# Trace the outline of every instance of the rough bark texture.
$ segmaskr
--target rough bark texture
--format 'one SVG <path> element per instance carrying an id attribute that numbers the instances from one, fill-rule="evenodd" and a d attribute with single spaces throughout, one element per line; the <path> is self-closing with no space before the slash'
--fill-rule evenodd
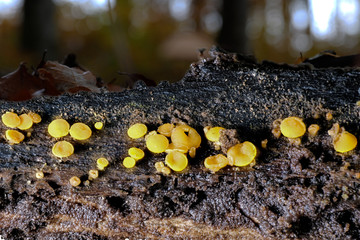
<path id="1" fill-rule="evenodd" d="M 156 87 L 146 87 L 140 84 L 135 89 L 119 93 L 84 93 L 54 97 L 44 97 L 25 102 L 1 102 L 0 112 L 13 111 L 19 113 L 34 111 L 42 115 L 43 121 L 32 128 L 31 136 L 18 145 L 9 145 L 5 139 L 0 139 L 0 234 L 7 239 L 121 239 L 125 238 L 176 239 L 359 239 L 360 215 L 360 181 L 357 174 L 360 170 L 358 148 L 346 154 L 338 154 L 333 149 L 331 137 L 326 133 L 334 123 L 338 123 L 352 133 L 359 137 L 359 109 L 357 105 L 360 73 L 357 69 L 336 69 L 314 70 L 304 67 L 281 66 L 269 63 L 256 64 L 252 60 L 231 54 L 213 51 L 212 58 L 202 60 L 192 66 L 181 82 L 170 84 L 165 82 Z M 166 176 L 156 173 L 153 163 L 164 160 L 165 153 L 156 155 L 146 152 L 146 157 L 132 169 L 125 169 L 121 164 L 130 146 L 144 147 L 144 142 L 131 140 L 126 135 L 127 127 L 136 122 L 146 123 L 151 131 L 164 122 L 186 122 L 202 134 L 202 127 L 217 125 L 237 130 L 239 141 L 253 141 L 261 151 L 254 167 L 237 168 L 228 166 L 213 175 L 202 166 L 205 157 L 220 152 L 214 150 L 204 137 L 200 149 L 185 171 Z M 56 117 L 62 117 L 72 123 L 81 121 L 91 125 L 98 120 L 106 123 L 102 131 L 95 131 L 89 140 L 81 142 L 64 137 L 75 144 L 75 154 L 61 161 L 50 153 L 55 140 L 47 134 L 47 125 Z M 290 143 L 285 137 L 275 138 L 271 132 L 273 120 L 289 116 L 301 116 L 307 125 L 314 123 L 320 124 L 319 134 L 315 137 L 304 136 L 300 145 Z M 88 170 L 96 167 L 96 159 L 102 156 L 107 157 L 111 165 L 95 180 L 91 181 L 89 186 L 70 187 L 69 180 L 71 176 L 77 176 L 86 181 Z M 35 179 L 35 171 L 42 168 L 46 176 L 42 179 Z M 329 121 L 325 119 L 326 112 L 331 112 L 335 118 Z M 260 148 L 263 139 L 268 139 L 267 149 Z M 0 130 L 3 134 L 7 128 L 1 124 Z"/>

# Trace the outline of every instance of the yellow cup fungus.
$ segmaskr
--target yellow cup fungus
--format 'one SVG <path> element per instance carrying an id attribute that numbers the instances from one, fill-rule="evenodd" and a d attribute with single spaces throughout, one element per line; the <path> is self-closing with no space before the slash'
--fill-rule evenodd
<path id="1" fill-rule="evenodd" d="M 161 153 L 165 151 L 168 148 L 169 144 L 169 140 L 164 136 L 160 134 L 154 134 L 149 136 L 148 136 L 146 140 L 146 145 L 149 150 L 154 153 Z"/>
<path id="2" fill-rule="evenodd" d="M 158 133 L 159 133 L 167 137 L 170 137 L 173 129 L 174 129 L 174 125 L 170 123 L 166 123 L 164 124 L 157 128 L 159 129 L 157 129 Z"/>
<path id="3" fill-rule="evenodd" d="M 123 161 L 123 163 L 124 167 L 129 168 L 133 168 L 136 164 L 136 160 L 132 157 L 125 157 Z"/>
<path id="4" fill-rule="evenodd" d="M 334 148 L 337 152 L 344 153 L 353 150 L 357 145 L 357 138 L 352 134 L 346 131 L 343 131 L 335 137 L 333 141 Z"/>
<path id="5" fill-rule="evenodd" d="M 72 144 L 70 142 L 66 141 L 60 141 L 56 143 L 55 143 L 52 149 L 52 153 L 57 157 L 63 158 L 61 157 L 67 157 L 71 156 L 74 152 L 74 148 Z"/>
<path id="6" fill-rule="evenodd" d="M 94 169 L 90 169 L 92 170 L 89 170 L 88 175 L 89 180 L 93 180 L 97 178 L 98 178 L 99 174 L 98 170 Z"/>
<path id="7" fill-rule="evenodd" d="M 180 171 L 184 170 L 187 166 L 188 164 L 188 160 L 185 154 L 180 152 L 174 151 L 172 151 L 166 156 L 165 161 L 166 165 L 171 169 L 175 171 Z"/>
<path id="8" fill-rule="evenodd" d="M 128 151 L 128 153 L 130 156 L 131 157 L 135 159 L 135 160 L 139 160 L 143 158 L 144 158 L 145 154 L 143 150 L 140 149 L 135 147 L 131 147 Z"/>
<path id="9" fill-rule="evenodd" d="M 77 140 L 84 140 L 89 139 L 92 133 L 91 129 L 86 124 L 82 123 L 78 122 L 80 123 L 77 123 L 73 124 L 69 130 L 71 137 Z"/>
<path id="10" fill-rule="evenodd" d="M 333 119 L 333 116 L 331 112 L 327 112 L 325 117 L 327 121 L 329 121 Z"/>
<path id="11" fill-rule="evenodd" d="M 71 177 L 69 181 L 71 186 L 75 187 L 80 185 L 81 183 L 81 181 L 79 177 L 75 176 Z"/>
<path id="12" fill-rule="evenodd" d="M 171 135 L 171 140 L 175 147 L 187 147 L 185 148 L 189 149 L 192 147 L 198 148 L 200 146 L 201 142 L 201 137 L 197 132 L 196 130 L 186 125 L 180 125 L 176 127 L 175 127 Z"/>
<path id="13" fill-rule="evenodd" d="M 227 157 L 226 157 L 222 154 L 218 154 L 218 155 L 207 157 L 204 162 L 205 167 L 212 171 L 213 173 L 218 171 L 222 168 L 223 168 L 228 165 L 229 161 Z"/>
<path id="14" fill-rule="evenodd" d="M 226 128 L 220 127 L 205 127 L 204 129 L 205 137 L 210 141 L 214 142 L 218 142 L 220 138 L 220 130 L 224 130 Z"/>
<path id="15" fill-rule="evenodd" d="M 35 176 L 37 179 L 41 179 L 44 178 L 44 173 L 41 171 L 36 171 Z"/>
<path id="16" fill-rule="evenodd" d="M 147 128 L 145 124 L 140 123 L 136 123 L 129 127 L 128 131 L 127 132 L 128 136 L 133 139 L 137 139 L 143 137 L 147 132 Z"/>
<path id="17" fill-rule="evenodd" d="M 23 114 L 19 116 L 20 120 L 20 124 L 16 127 L 19 128 L 21 130 L 26 130 L 31 128 L 33 124 L 33 119 L 27 114 Z"/>
<path id="18" fill-rule="evenodd" d="M 306 131 L 306 126 L 300 117 L 288 117 L 288 118 L 283 119 L 280 125 L 280 130 L 282 134 L 286 137 L 291 138 L 296 138 L 300 137 L 304 135 Z"/>
<path id="19" fill-rule="evenodd" d="M 94 125 L 94 126 L 97 130 L 101 130 L 103 128 L 104 124 L 101 122 L 96 122 Z"/>
<path id="20" fill-rule="evenodd" d="M 162 173 L 166 175 L 169 175 L 171 172 L 170 168 L 166 167 L 163 162 L 157 162 L 154 164 L 157 172 Z"/>
<path id="21" fill-rule="evenodd" d="M 28 114 L 32 119 L 33 123 L 40 123 L 42 119 L 40 115 L 36 113 L 32 112 L 29 112 Z"/>
<path id="22" fill-rule="evenodd" d="M 97 159 L 97 168 L 100 170 L 104 170 L 106 166 L 107 167 L 109 165 L 109 161 L 105 158 L 102 157 L 102 158 Z"/>
<path id="23" fill-rule="evenodd" d="M 178 151 L 183 153 L 187 153 L 188 152 L 188 148 L 184 146 L 176 146 L 172 143 L 170 143 L 168 147 L 165 151 L 167 153 L 171 152 L 172 151 Z"/>
<path id="24" fill-rule="evenodd" d="M 227 154 L 227 156 L 229 160 L 229 165 L 233 166 L 234 165 L 240 167 L 249 165 L 255 158 L 257 154 L 257 150 L 254 144 L 248 141 L 239 144 L 237 144 L 228 149 Z"/>
<path id="25" fill-rule="evenodd" d="M 20 123 L 21 121 L 19 117 L 16 113 L 11 112 L 7 112 L 2 115 L 2 122 L 3 122 L 5 126 L 12 128 L 16 128 Z"/>
<path id="26" fill-rule="evenodd" d="M 320 128 L 318 124 L 311 124 L 308 128 L 308 130 L 309 136 L 313 137 L 316 136 Z"/>
<path id="27" fill-rule="evenodd" d="M 12 144 L 17 144 L 23 141 L 25 137 L 22 133 L 16 130 L 8 130 L 5 132 L 5 136 L 8 141 Z"/>
<path id="28" fill-rule="evenodd" d="M 48 128 L 48 132 L 52 137 L 57 138 L 63 137 L 67 135 L 68 135 L 70 127 L 69 123 L 66 120 L 62 119 L 55 119 L 49 124 Z"/>

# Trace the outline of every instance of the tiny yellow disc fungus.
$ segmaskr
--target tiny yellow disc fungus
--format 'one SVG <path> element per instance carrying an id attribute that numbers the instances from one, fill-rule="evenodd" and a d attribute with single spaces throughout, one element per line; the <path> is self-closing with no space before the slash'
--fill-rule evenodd
<path id="1" fill-rule="evenodd" d="M 233 147 L 229 148 L 227 152 L 227 156 L 229 160 L 229 165 L 233 165 L 241 167 L 242 166 L 246 166 L 250 164 L 255 158 L 257 154 L 257 150 L 255 146 L 251 142 L 245 141 L 245 142 L 238 144 L 234 145 Z"/>
<path id="2" fill-rule="evenodd" d="M 165 166 L 164 163 L 159 161 L 160 162 L 156 162 L 154 165 L 157 171 L 157 172 L 161 172 L 161 169 Z"/>
<path id="3" fill-rule="evenodd" d="M 40 179 L 44 178 L 44 173 L 41 171 L 36 171 L 35 177 L 38 179 Z"/>
<path id="4" fill-rule="evenodd" d="M 333 116 L 331 112 L 327 112 L 325 117 L 327 121 L 329 121 L 333 119 Z"/>
<path id="5" fill-rule="evenodd" d="M 70 127 L 69 123 L 66 120 L 62 119 L 55 119 L 50 123 L 48 127 L 48 131 L 51 136 L 55 138 L 59 138 L 68 135 Z"/>
<path id="6" fill-rule="evenodd" d="M 218 155 L 207 157 L 204 162 L 205 167 L 212 171 L 212 172 L 216 172 L 228 165 L 229 161 L 227 157 L 226 157 L 222 154 L 218 154 Z"/>
<path id="7" fill-rule="evenodd" d="M 100 170 L 104 170 L 106 166 L 107 167 L 109 164 L 109 163 L 107 159 L 102 157 L 102 158 L 97 159 L 97 168 Z"/>
<path id="8" fill-rule="evenodd" d="M 19 128 L 21 130 L 26 130 L 31 128 L 33 124 L 33 119 L 27 114 L 23 114 L 19 116 L 20 120 L 20 124 L 16 127 Z"/>
<path id="9" fill-rule="evenodd" d="M 67 157 L 71 156 L 74 152 L 74 148 L 72 144 L 70 142 L 66 141 L 60 141 L 56 143 L 55 143 L 52 149 L 52 153 L 57 157 L 63 158 L 61 157 Z"/>
<path id="10" fill-rule="evenodd" d="M 171 169 L 165 166 L 161 169 L 161 173 L 166 174 L 164 175 L 169 175 L 171 173 Z"/>
<path id="11" fill-rule="evenodd" d="M 162 125 L 156 130 L 159 132 L 159 133 L 167 137 L 170 137 L 171 135 L 172 130 L 174 129 L 174 125 L 170 123 L 166 123 Z"/>
<path id="12" fill-rule="evenodd" d="M 138 148 L 134 147 L 133 147 L 129 149 L 128 152 L 129 155 L 136 160 L 138 160 L 142 159 L 145 155 L 144 151 Z"/>
<path id="13" fill-rule="evenodd" d="M 34 124 L 35 123 L 40 123 L 42 119 L 40 115 L 36 113 L 32 112 L 29 112 L 28 114 L 32 119 Z"/>
<path id="14" fill-rule="evenodd" d="M 129 168 L 133 168 L 136 164 L 136 160 L 132 157 L 125 157 L 123 161 L 123 163 L 124 167 Z"/>
<path id="15" fill-rule="evenodd" d="M 147 132 L 147 128 L 145 124 L 139 123 L 137 123 L 131 126 L 130 127 L 127 132 L 128 136 L 133 139 L 137 139 L 143 137 Z"/>
<path id="16" fill-rule="evenodd" d="M 71 177 L 69 181 L 71 186 L 75 187 L 80 185 L 81 183 L 81 181 L 79 177 L 75 176 Z"/>
<path id="17" fill-rule="evenodd" d="M 189 148 L 193 147 L 197 148 L 200 146 L 201 142 L 201 137 L 197 132 L 196 130 L 186 125 L 180 125 L 173 129 L 171 136 L 171 140 L 175 147 L 185 147 L 189 149 Z"/>
<path id="18" fill-rule="evenodd" d="M 103 128 L 104 124 L 101 122 L 96 122 L 94 125 L 95 128 L 99 130 L 101 130 Z"/>
<path id="19" fill-rule="evenodd" d="M 311 137 L 312 137 L 316 136 L 320 128 L 318 124 L 311 124 L 308 128 L 308 132 Z"/>
<path id="20" fill-rule="evenodd" d="M 69 131 L 71 137 L 77 140 L 84 140 L 89 139 L 92 133 L 91 129 L 86 124 L 82 123 L 76 123 L 72 125 Z"/>
<path id="21" fill-rule="evenodd" d="M 183 153 L 187 153 L 188 152 L 188 148 L 183 146 L 174 146 L 173 142 L 172 144 L 171 142 L 168 147 L 165 151 L 167 153 L 171 152 L 172 151 L 178 151 Z"/>
<path id="22" fill-rule="evenodd" d="M 296 138 L 300 137 L 304 135 L 306 131 L 306 126 L 302 120 L 301 118 L 295 117 L 288 117 L 281 122 L 280 126 L 280 130 L 282 134 L 286 137 L 291 138 Z"/>
<path id="23" fill-rule="evenodd" d="M 20 120 L 19 116 L 15 113 L 11 112 L 6 112 L 6 113 L 2 115 L 2 121 L 6 126 L 11 128 L 15 128 L 19 125 L 21 120 Z"/>
<path id="24" fill-rule="evenodd" d="M 184 170 L 187 166 L 188 164 L 188 160 L 185 154 L 180 152 L 174 151 L 172 151 L 166 156 L 165 161 L 166 165 L 171 169 L 175 171 L 180 171 Z"/>
<path id="25" fill-rule="evenodd" d="M 334 148 L 336 151 L 342 153 L 350 151 L 354 149 L 357 145 L 357 138 L 352 134 L 346 131 L 344 131 L 342 132 L 336 136 L 333 142 Z"/>
<path id="26" fill-rule="evenodd" d="M 12 144 L 17 144 L 23 141 L 25 137 L 22 133 L 16 130 L 7 130 L 5 133 L 6 139 Z"/>
<path id="27" fill-rule="evenodd" d="M 214 127 L 208 128 L 210 127 L 205 127 L 204 130 L 206 138 L 210 141 L 215 142 L 219 141 L 220 137 L 220 130 L 224 130 L 226 128 L 220 127 Z"/>
<path id="28" fill-rule="evenodd" d="M 191 158 L 195 158 L 196 154 L 196 148 L 195 147 L 191 147 L 189 150 L 189 155 Z"/>
<path id="29" fill-rule="evenodd" d="M 97 178 L 98 178 L 99 174 L 98 170 L 94 169 L 90 169 L 92 170 L 89 170 L 88 175 L 89 180 L 93 180 Z"/>
<path id="30" fill-rule="evenodd" d="M 148 137 L 147 137 L 146 141 L 146 145 L 149 150 L 154 153 L 161 153 L 165 151 L 168 147 L 169 145 L 169 140 L 164 136 L 159 134 L 155 134 Z"/>

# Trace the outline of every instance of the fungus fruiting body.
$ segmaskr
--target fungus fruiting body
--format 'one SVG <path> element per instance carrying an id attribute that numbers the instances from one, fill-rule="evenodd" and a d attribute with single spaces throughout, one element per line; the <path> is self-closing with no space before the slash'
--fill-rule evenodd
<path id="1" fill-rule="evenodd" d="M 165 161 L 166 165 L 171 169 L 175 171 L 180 171 L 184 170 L 187 166 L 188 164 L 188 160 L 185 154 L 180 152 L 174 151 L 172 151 L 166 156 Z"/>
<path id="2" fill-rule="evenodd" d="M 103 170 L 109 165 L 109 161 L 107 159 L 102 157 L 102 158 L 97 159 L 97 167 L 99 170 Z"/>
<path id="3" fill-rule="evenodd" d="M 23 114 L 19 116 L 20 120 L 20 124 L 16 127 L 19 128 L 21 130 L 26 130 L 31 128 L 33 124 L 33 119 L 27 114 Z"/>
<path id="4" fill-rule="evenodd" d="M 132 157 L 125 157 L 123 161 L 123 163 L 124 167 L 129 168 L 133 168 L 136 164 L 136 160 Z"/>
<path id="5" fill-rule="evenodd" d="M 69 123 L 66 120 L 62 119 L 55 119 L 49 124 L 48 129 L 49 134 L 53 137 L 56 138 L 64 137 L 64 136 L 68 135 L 70 127 Z"/>
<path id="6" fill-rule="evenodd" d="M 5 126 L 12 128 L 16 128 L 20 123 L 21 122 L 20 117 L 15 113 L 11 112 L 7 112 L 2 115 L 2 122 L 3 122 Z"/>
<path id="7" fill-rule="evenodd" d="M 295 117 L 289 117 L 282 120 L 282 121 L 280 125 L 280 130 L 282 134 L 286 137 L 291 138 L 296 138 L 300 137 L 304 135 L 306 131 L 306 126 L 302 120 L 301 118 Z"/>
<path id="8" fill-rule="evenodd" d="M 128 136 L 133 139 L 137 139 L 143 137 L 147 132 L 147 128 L 145 124 L 139 123 L 133 124 L 135 125 L 130 126 L 127 132 Z"/>
<path id="9" fill-rule="evenodd" d="M 32 118 L 33 123 L 40 123 L 42 119 L 40 115 L 36 113 L 32 112 L 29 112 L 28 115 L 29 116 Z"/>
<path id="10" fill-rule="evenodd" d="M 308 132 L 311 137 L 315 137 L 317 134 L 320 128 L 318 124 L 311 124 L 308 128 Z"/>
<path id="11" fill-rule="evenodd" d="M 98 170 L 94 169 L 91 169 L 91 171 L 90 169 L 88 173 L 89 177 L 88 176 L 89 180 L 93 180 L 97 178 L 98 178 L 99 174 Z"/>
<path id="12" fill-rule="evenodd" d="M 80 185 L 81 183 L 81 181 L 79 177 L 75 176 L 71 177 L 69 181 L 71 186 L 75 187 Z"/>
<path id="13" fill-rule="evenodd" d="M 129 155 L 136 160 L 138 160 L 142 159 L 145 155 L 144 151 L 138 148 L 134 147 L 133 147 L 129 149 L 128 152 Z"/>
<path id="14" fill-rule="evenodd" d="M 209 141 L 215 142 L 219 141 L 220 137 L 220 130 L 224 130 L 226 128 L 220 127 L 206 127 L 204 128 L 205 136 Z"/>
<path id="15" fill-rule="evenodd" d="M 52 153 L 57 157 L 63 158 L 61 157 L 67 157 L 71 156 L 74 152 L 74 148 L 72 144 L 70 142 L 66 141 L 60 141 L 56 143 L 55 144 L 52 149 Z"/>
<path id="16" fill-rule="evenodd" d="M 149 150 L 154 153 L 161 153 L 165 151 L 168 148 L 169 144 L 169 140 L 164 136 L 160 134 L 156 134 L 149 136 L 146 140 L 146 145 Z"/>
<path id="17" fill-rule="evenodd" d="M 171 140 L 175 147 L 187 147 L 185 148 L 189 149 L 192 147 L 198 148 L 200 146 L 201 142 L 201 137 L 197 132 L 196 130 L 186 125 L 180 125 L 176 127 L 175 127 L 171 135 Z"/>
<path id="18" fill-rule="evenodd" d="M 163 162 L 157 162 L 154 164 L 157 172 L 162 173 L 166 175 L 169 175 L 171 172 L 170 168 L 166 167 Z"/>
<path id="19" fill-rule="evenodd" d="M 249 165 L 255 158 L 257 154 L 257 150 L 254 144 L 250 143 L 252 142 L 245 141 L 245 142 L 238 144 L 234 145 L 233 147 L 229 148 L 227 152 L 227 156 L 229 160 L 229 165 L 234 165 L 240 167 Z"/>
<path id="20" fill-rule="evenodd" d="M 104 124 L 101 122 L 96 122 L 94 125 L 94 126 L 97 130 L 101 130 L 103 128 Z"/>
<path id="21" fill-rule="evenodd" d="M 23 141 L 25 137 L 22 133 L 16 130 L 8 130 L 5 132 L 5 136 L 8 141 L 12 144 L 17 144 Z"/>
<path id="22" fill-rule="evenodd" d="M 91 129 L 86 124 L 82 123 L 74 123 L 69 130 L 71 137 L 77 140 L 84 140 L 89 139 L 92 133 Z"/>
<path id="23" fill-rule="evenodd" d="M 214 173 L 218 171 L 222 168 L 223 168 L 228 165 L 229 162 L 228 158 L 221 154 L 218 154 L 218 155 L 207 157 L 204 162 L 205 167 L 207 168 Z"/>
<path id="24" fill-rule="evenodd" d="M 335 137 L 333 141 L 334 148 L 337 152 L 344 153 L 353 150 L 357 145 L 357 138 L 352 134 L 346 131 L 343 131 Z"/>
<path id="25" fill-rule="evenodd" d="M 164 124 L 157 128 L 159 129 L 157 129 L 158 133 L 159 133 L 167 137 L 170 137 L 171 135 L 172 130 L 174 129 L 174 125 L 170 123 L 166 123 Z"/>
<path id="26" fill-rule="evenodd" d="M 36 171 L 35 177 L 38 179 L 40 179 L 44 178 L 44 173 L 41 171 Z"/>

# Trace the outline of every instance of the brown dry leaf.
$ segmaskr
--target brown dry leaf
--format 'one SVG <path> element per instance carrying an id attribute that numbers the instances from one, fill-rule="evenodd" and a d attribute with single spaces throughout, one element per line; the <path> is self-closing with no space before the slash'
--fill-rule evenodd
<path id="1" fill-rule="evenodd" d="M 72 68 L 53 61 L 47 61 L 42 67 L 37 69 L 40 79 L 51 83 L 55 86 L 58 91 L 62 92 L 66 92 L 73 93 L 79 91 L 83 91 L 100 92 L 100 89 L 96 86 L 97 82 L 96 77 L 89 71 L 84 71 L 80 69 L 76 68 Z"/>

